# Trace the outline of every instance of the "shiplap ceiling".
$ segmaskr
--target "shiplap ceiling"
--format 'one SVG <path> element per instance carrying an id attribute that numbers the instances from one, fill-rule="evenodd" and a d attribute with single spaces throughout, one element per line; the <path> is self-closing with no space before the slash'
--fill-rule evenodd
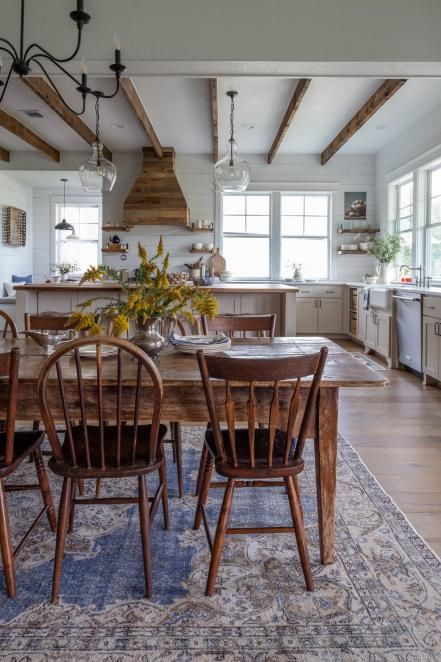
<path id="1" fill-rule="evenodd" d="M 162 145 L 174 147 L 177 153 L 212 154 L 210 88 L 208 79 L 183 77 L 159 77 L 137 76 L 132 79 Z M 297 83 L 297 79 L 254 77 L 232 78 L 218 78 L 219 112 L 219 152 L 224 155 L 229 135 L 229 101 L 225 93 L 231 89 L 237 90 L 235 121 L 237 142 L 241 154 L 267 154 Z M 320 153 L 383 81 L 370 78 L 313 78 L 297 113 L 278 151 L 279 155 Z M 441 105 L 441 79 L 411 79 L 340 150 L 341 154 L 365 154 L 377 152 Z M 19 80 L 13 79 L 1 107 L 14 116 L 60 151 L 88 151 L 88 145 Z M 116 99 L 101 102 L 101 130 L 103 142 L 114 152 L 136 150 L 149 143 L 125 96 L 121 92 Z M 12 151 L 32 151 L 31 147 L 4 129 L 0 128 L 0 146 Z M 57 78 L 60 90 L 72 104 L 78 105 L 78 99 L 67 79 Z M 90 87 L 111 91 L 113 84 L 112 79 L 90 79 Z M 89 99 L 88 109 L 82 120 L 93 130 L 95 125 L 93 98 Z M 41 119 L 32 119 L 22 113 L 21 109 L 39 109 L 45 116 Z"/>

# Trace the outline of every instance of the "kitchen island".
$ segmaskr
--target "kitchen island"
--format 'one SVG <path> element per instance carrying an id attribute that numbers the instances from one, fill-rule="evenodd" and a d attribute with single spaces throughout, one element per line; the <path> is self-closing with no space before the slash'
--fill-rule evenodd
<path id="1" fill-rule="evenodd" d="M 204 289 L 209 289 L 218 297 L 221 313 L 243 314 L 250 313 L 258 314 L 277 313 L 276 335 L 293 336 L 296 332 L 296 296 L 298 288 L 289 284 L 277 283 L 236 283 L 217 283 Z M 90 299 L 102 300 L 108 297 L 119 298 L 122 294 L 119 284 L 114 282 L 90 283 L 62 282 L 64 283 L 39 283 L 16 285 L 16 320 L 19 331 L 24 329 L 24 313 L 40 314 L 49 311 L 53 312 L 68 313 L 76 310 L 77 306 Z"/>

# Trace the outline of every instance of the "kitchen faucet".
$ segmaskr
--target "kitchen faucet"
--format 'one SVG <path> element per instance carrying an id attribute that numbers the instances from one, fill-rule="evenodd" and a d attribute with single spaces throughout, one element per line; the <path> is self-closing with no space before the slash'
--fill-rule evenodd
<path id="1" fill-rule="evenodd" d="M 417 271 L 418 273 L 416 284 L 418 287 L 422 287 L 424 284 L 425 279 L 424 274 L 425 271 L 423 266 L 421 265 L 418 267 L 410 267 L 406 264 L 402 264 L 399 268 L 399 272 L 401 276 L 401 274 L 403 269 L 406 269 L 410 271 Z"/>

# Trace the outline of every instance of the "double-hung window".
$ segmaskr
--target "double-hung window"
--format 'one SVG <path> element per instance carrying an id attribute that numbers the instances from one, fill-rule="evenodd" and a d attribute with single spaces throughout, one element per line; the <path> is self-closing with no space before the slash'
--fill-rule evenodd
<path id="1" fill-rule="evenodd" d="M 429 170 L 428 175 L 427 219 L 426 230 L 426 273 L 438 281 L 441 280 L 441 168 Z"/>
<path id="2" fill-rule="evenodd" d="M 395 218 L 395 231 L 402 239 L 401 250 L 396 261 L 397 264 L 406 264 L 412 267 L 413 255 L 413 236 L 414 202 L 414 188 L 413 177 L 396 185 Z"/>
<path id="3" fill-rule="evenodd" d="M 222 236 L 222 251 L 227 263 L 227 268 L 237 278 L 291 278 L 293 273 L 293 264 L 301 264 L 304 277 L 314 279 L 325 279 L 329 277 L 331 195 L 326 193 L 288 193 L 274 192 L 268 193 L 248 192 L 244 194 L 223 194 L 221 206 Z"/>
<path id="4" fill-rule="evenodd" d="M 84 272 L 89 266 L 96 266 L 100 261 L 99 251 L 100 247 L 99 241 L 100 231 L 100 205 L 96 204 L 86 204 L 70 205 L 65 208 L 60 204 L 56 204 L 56 219 L 57 223 L 61 221 L 63 216 L 74 227 L 76 239 L 71 231 L 56 231 L 56 263 L 64 262 L 75 263 L 79 266 L 80 272 Z"/>

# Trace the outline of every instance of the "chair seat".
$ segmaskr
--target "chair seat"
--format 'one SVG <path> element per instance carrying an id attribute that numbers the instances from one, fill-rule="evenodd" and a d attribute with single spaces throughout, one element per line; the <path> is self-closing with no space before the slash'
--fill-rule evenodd
<path id="1" fill-rule="evenodd" d="M 267 454 L 269 434 L 269 430 L 265 428 L 256 428 L 254 441 L 255 451 L 255 468 L 250 466 L 250 450 L 248 429 L 235 429 L 235 442 L 238 467 L 234 467 L 228 430 L 221 430 L 227 457 L 225 461 L 216 460 L 216 470 L 222 475 L 234 477 L 242 475 L 244 470 L 249 470 L 251 475 L 256 478 L 264 475 L 268 476 L 269 471 Z M 304 463 L 302 459 L 294 460 L 296 440 L 292 439 L 289 450 L 288 463 L 282 466 L 284 458 L 286 434 L 280 430 L 276 430 L 274 442 L 273 460 L 271 470 L 278 471 L 280 476 L 299 473 L 303 470 Z M 216 458 L 217 453 L 212 429 L 207 429 L 205 437 L 207 446 L 212 455 Z"/>
<path id="2" fill-rule="evenodd" d="M 38 431 L 16 431 L 14 434 L 14 456 L 11 464 L 5 465 L 5 458 L 6 436 L 6 432 L 0 432 L 0 477 L 6 476 L 13 472 L 18 466 L 29 454 L 33 452 L 38 445 L 43 442 L 45 432 L 36 430 Z"/>
<path id="3" fill-rule="evenodd" d="M 117 475 L 122 475 L 122 469 L 127 468 L 129 475 L 139 473 L 140 470 L 153 467 L 162 460 L 162 454 L 161 445 L 167 431 L 166 425 L 160 425 L 158 439 L 158 449 L 156 458 L 149 458 L 149 444 L 151 425 L 138 425 L 137 440 L 134 463 L 132 459 L 132 453 L 133 425 L 121 425 L 121 433 L 120 462 L 118 468 L 117 459 L 117 426 L 106 426 L 104 436 L 105 461 L 106 467 L 104 474 L 111 475 L 113 469 L 117 471 Z M 62 444 L 63 462 L 58 462 L 52 457 L 49 464 L 50 468 L 56 473 L 63 475 L 73 475 L 83 473 L 91 476 L 101 474 L 100 439 L 100 427 L 95 425 L 87 425 L 87 431 L 89 444 L 90 460 L 93 469 L 88 469 L 85 440 L 82 426 L 72 426 L 72 434 L 76 451 L 76 464 L 75 468 L 71 455 L 67 433 Z"/>

